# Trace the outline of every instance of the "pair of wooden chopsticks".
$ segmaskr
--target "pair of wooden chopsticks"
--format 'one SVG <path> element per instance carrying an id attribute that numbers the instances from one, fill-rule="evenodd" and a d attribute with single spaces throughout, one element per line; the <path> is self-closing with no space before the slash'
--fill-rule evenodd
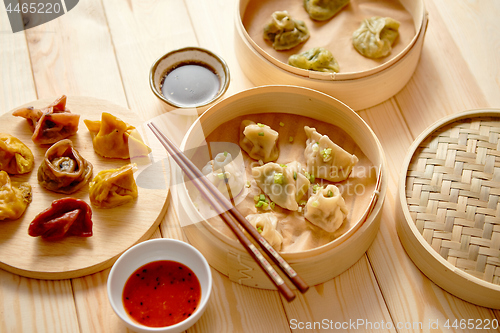
<path id="1" fill-rule="evenodd" d="M 211 204 L 214 209 L 233 232 L 240 242 L 272 281 L 281 294 L 290 302 L 295 298 L 295 294 L 257 248 L 247 237 L 235 221 L 236 220 L 255 241 L 259 244 L 261 248 L 303 294 L 310 288 L 293 269 L 274 249 L 236 208 L 231 203 L 201 172 L 180 150 L 169 138 L 167 138 L 152 122 L 147 125 L 166 149 L 171 156 L 198 189 L 207 202 Z"/>

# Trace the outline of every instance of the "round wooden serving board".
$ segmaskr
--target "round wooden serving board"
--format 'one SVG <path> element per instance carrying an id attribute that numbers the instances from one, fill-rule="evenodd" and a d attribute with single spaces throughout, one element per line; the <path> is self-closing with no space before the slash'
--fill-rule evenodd
<path id="1" fill-rule="evenodd" d="M 50 206 L 53 200 L 69 196 L 84 200 L 90 204 L 87 185 L 70 196 L 46 190 L 38 183 L 37 172 L 48 146 L 37 146 L 31 140 L 32 133 L 25 119 L 12 116 L 12 111 L 0 116 L 0 132 L 11 134 L 19 139 L 31 149 L 35 157 L 35 168 L 30 173 L 23 175 L 11 175 L 11 180 L 15 182 L 28 181 L 32 187 L 32 201 L 22 217 L 16 220 L 0 220 L 0 267 L 8 271 L 31 278 L 50 279 L 63 279 L 79 277 L 97 272 L 111 266 L 121 253 L 133 245 L 150 237 L 159 224 L 167 208 L 166 201 L 168 193 L 168 172 L 166 153 L 159 143 L 143 128 L 138 116 L 129 110 L 106 101 L 88 97 L 68 97 L 66 106 L 71 112 L 81 115 L 78 133 L 70 137 L 76 149 L 82 156 L 93 164 L 93 178 L 99 171 L 116 168 L 132 162 L 138 164 L 138 170 L 135 174 L 139 194 L 137 199 L 124 205 L 109 209 L 101 209 L 92 206 L 93 236 L 87 238 L 72 236 L 56 241 L 48 241 L 28 235 L 28 226 L 36 215 Z M 94 152 L 91 137 L 83 119 L 100 120 L 102 112 L 108 112 L 137 128 L 146 144 L 154 149 L 148 158 L 128 160 L 103 158 Z M 55 98 L 35 101 L 24 106 L 44 107 L 54 102 Z"/>

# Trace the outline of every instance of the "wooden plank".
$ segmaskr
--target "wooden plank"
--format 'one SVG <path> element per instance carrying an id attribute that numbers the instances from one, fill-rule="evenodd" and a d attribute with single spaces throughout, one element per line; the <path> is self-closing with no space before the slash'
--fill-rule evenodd
<path id="1" fill-rule="evenodd" d="M 0 73 L 2 73 L 2 82 L 0 85 L 0 114 L 7 112 L 15 107 L 36 99 L 36 93 L 28 50 L 25 32 L 12 33 L 7 13 L 2 7 L 0 10 L 0 51 Z"/>
<path id="2" fill-rule="evenodd" d="M 447 115 L 471 109 L 489 106 L 486 97 L 478 84 L 478 80 L 470 69 L 466 60 L 459 55 L 461 51 L 457 46 L 435 7 L 433 1 L 425 1 L 426 8 L 429 13 L 429 24 L 424 43 L 420 61 L 412 78 L 407 85 L 395 98 L 407 125 L 413 137 L 415 137 L 434 122 Z"/>
<path id="3" fill-rule="evenodd" d="M 1 316 L 0 327 L 0 332 L 59 332 L 64 333 L 79 332 L 78 321 L 70 281 L 45 281 L 29 279 L 0 270 L 0 312 Z M 12 33 L 6 13 L 2 8 L 0 12 L 0 61 L 0 73 L 2 73 L 2 83 L 0 87 L 0 101 L 1 113 L 7 112 L 18 106 L 37 98 L 37 92 L 33 79 L 32 66 L 28 49 L 25 32 Z"/>
<path id="4" fill-rule="evenodd" d="M 363 256 L 360 260 L 345 272 L 330 281 L 313 287 L 305 294 L 299 296 L 293 303 L 285 304 L 289 325 L 293 332 L 329 332 L 333 331 L 352 332 L 396 332 L 390 315 L 366 256 Z"/>
<path id="5" fill-rule="evenodd" d="M 192 29 L 190 19 L 182 0 L 163 1 L 153 0 L 144 1 L 132 0 L 125 2 L 117 0 L 103 2 L 114 46 L 124 88 L 126 92 L 130 108 L 145 119 L 149 119 L 175 109 L 155 97 L 149 86 L 149 71 L 155 60 L 166 53 L 179 48 L 190 46 L 197 46 L 198 42 Z"/>

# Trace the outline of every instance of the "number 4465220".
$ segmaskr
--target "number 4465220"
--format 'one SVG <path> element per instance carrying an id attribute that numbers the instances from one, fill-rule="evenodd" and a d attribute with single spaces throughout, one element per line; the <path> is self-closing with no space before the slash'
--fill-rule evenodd
<path id="1" fill-rule="evenodd" d="M 489 320 L 491 319 L 467 319 L 469 320 L 464 319 L 451 321 L 449 319 L 444 323 L 444 327 L 448 329 L 454 328 L 457 329 L 473 329 L 482 330 L 497 329 L 500 327 L 497 319 Z"/>
<path id="2" fill-rule="evenodd" d="M 47 14 L 60 13 L 62 9 L 60 3 L 56 2 L 56 3 L 45 2 L 47 3 L 37 2 L 31 3 L 24 3 L 21 5 L 18 3 L 13 7 L 10 2 L 6 8 L 7 13 L 25 13 L 23 14 L 30 13 Z"/>

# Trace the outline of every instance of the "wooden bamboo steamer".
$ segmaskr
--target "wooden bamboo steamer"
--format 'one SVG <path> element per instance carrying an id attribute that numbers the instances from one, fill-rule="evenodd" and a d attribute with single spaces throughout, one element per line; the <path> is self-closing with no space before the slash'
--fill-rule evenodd
<path id="1" fill-rule="evenodd" d="M 483 109 L 464 112 L 447 117 L 433 124 L 414 141 L 403 163 L 403 169 L 399 181 L 397 207 L 397 231 L 404 248 L 417 267 L 435 283 L 452 294 L 469 302 L 490 308 L 500 309 L 500 218 L 498 202 L 500 193 L 500 185 L 498 174 L 500 135 L 500 110 L 490 109 Z"/>
<path id="2" fill-rule="evenodd" d="M 256 0 L 240 0 L 237 9 L 235 24 L 236 28 L 235 41 L 235 48 L 238 60 L 244 73 L 254 85 L 279 85 L 284 84 L 308 87 L 328 94 L 342 101 L 356 111 L 368 108 L 383 102 L 396 94 L 405 86 L 412 76 L 417 66 L 420 56 L 428 23 L 428 17 L 423 0 L 400 0 L 401 4 L 411 15 L 413 19 L 416 33 L 409 44 L 399 53 L 394 57 L 382 64 L 366 70 L 355 72 L 324 73 L 299 69 L 282 62 L 267 53 L 254 42 L 243 25 L 242 18 L 249 3 Z"/>
<path id="3" fill-rule="evenodd" d="M 381 211 L 387 187 L 386 161 L 380 143 L 371 129 L 354 111 L 339 101 L 323 93 L 306 88 L 291 86 L 265 86 L 249 89 L 231 96 L 211 107 L 202 115 L 187 133 L 181 145 L 182 149 L 198 144 L 220 124 L 242 115 L 270 112 L 302 115 L 328 123 L 333 123 L 348 133 L 374 165 L 378 166 L 381 180 L 377 199 L 372 210 L 367 219 L 348 234 L 342 236 L 323 246 L 302 252 L 281 254 L 308 284 L 315 285 L 327 281 L 340 274 L 354 264 L 366 251 L 374 239 L 379 229 Z M 237 240 L 228 238 L 201 217 L 187 193 L 186 187 L 182 184 L 181 173 L 178 167 L 172 165 L 171 170 L 177 186 L 171 186 L 172 200 L 179 213 L 179 219 L 190 242 L 203 253 L 210 265 L 234 282 L 253 287 L 267 289 L 275 289 L 274 286 Z M 201 126 L 205 135 L 194 129 Z"/>

